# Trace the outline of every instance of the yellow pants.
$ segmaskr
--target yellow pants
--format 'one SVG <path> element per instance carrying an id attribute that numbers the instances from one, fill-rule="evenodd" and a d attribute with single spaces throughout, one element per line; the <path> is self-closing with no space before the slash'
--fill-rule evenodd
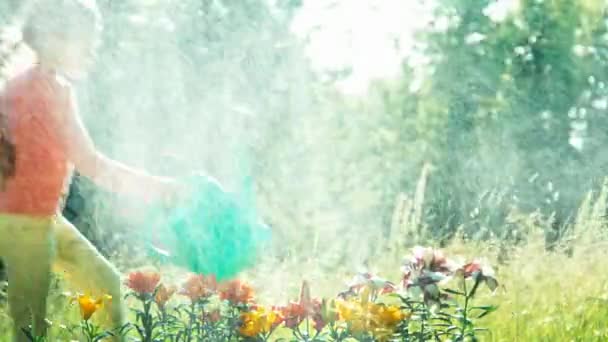
<path id="1" fill-rule="evenodd" d="M 47 300 L 51 271 L 53 270 L 62 274 L 76 291 L 99 296 L 107 293 L 112 296 L 111 303 L 95 315 L 106 329 L 116 329 L 123 325 L 125 315 L 122 302 L 120 274 L 74 226 L 61 216 L 46 218 L 37 218 L 26 216 L 0 214 L 0 256 L 6 263 L 9 286 L 8 290 L 9 310 L 14 322 L 13 340 L 17 342 L 28 341 L 21 329 L 32 325 L 35 329 L 34 333 L 39 336 L 47 334 L 45 323 Z M 123 341 L 118 336 L 114 341 Z"/>

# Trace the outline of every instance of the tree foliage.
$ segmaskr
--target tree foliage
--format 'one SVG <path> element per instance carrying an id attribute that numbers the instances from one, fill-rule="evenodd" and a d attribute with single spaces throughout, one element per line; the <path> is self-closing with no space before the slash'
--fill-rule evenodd
<path id="1" fill-rule="evenodd" d="M 97 65 L 88 82 L 78 85 L 83 115 L 100 149 L 113 157 L 160 174 L 180 176 L 202 169 L 238 191 L 244 155 L 256 180 L 259 207 L 277 232 L 280 253 L 287 256 L 292 250 L 348 256 L 348 262 L 362 262 L 373 250 L 370 246 L 390 232 L 396 196 L 424 187 L 424 197 L 410 200 L 424 202 L 417 222 L 433 238 L 446 239 L 461 228 L 469 237 L 518 239 L 512 213 L 535 213 L 551 223 L 547 235 L 552 241 L 564 234 L 588 189 L 597 189 L 608 165 L 603 149 L 608 144 L 607 37 L 606 5 L 600 0 L 571 1 L 437 0 L 432 22 L 416 35 L 416 45 L 404 62 L 401 78 L 375 82 L 366 96 L 354 97 L 338 93 L 334 87 L 339 77 L 348 77 L 348 72 L 336 72 L 324 78 L 312 71 L 304 51 L 305 43 L 290 33 L 290 22 L 301 5 L 299 1 L 204 1 L 98 0 L 105 18 L 104 43 Z M 97 230 L 86 227 L 107 227 L 106 231 L 145 224 L 144 211 L 137 201 L 111 195 L 78 178 L 65 213 L 90 235 Z M 431 165 L 428 185 L 418 179 L 424 165 Z M 19 2 L 0 2 L 1 13 L 9 13 Z"/>

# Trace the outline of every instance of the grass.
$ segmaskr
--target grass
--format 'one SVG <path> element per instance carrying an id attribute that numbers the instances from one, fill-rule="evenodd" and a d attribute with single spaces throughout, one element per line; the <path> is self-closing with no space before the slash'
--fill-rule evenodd
<path id="1" fill-rule="evenodd" d="M 494 336 L 493 341 L 604 341 L 608 339 L 608 327 L 605 320 L 608 316 L 607 285 L 606 277 L 608 266 L 605 262 L 607 255 L 605 246 L 578 246 L 571 258 L 564 254 L 546 253 L 540 244 L 531 244 L 514 251 L 513 257 L 508 264 L 501 267 L 498 275 L 504 286 L 491 301 L 501 306 L 499 310 L 482 323 L 492 331 Z"/>
<path id="2" fill-rule="evenodd" d="M 542 242 L 531 242 L 524 246 L 511 250 L 509 260 L 497 268 L 497 277 L 502 284 L 493 296 L 484 291 L 480 293 L 479 302 L 499 305 L 499 310 L 479 321 L 480 326 L 489 328 L 492 334 L 487 337 L 487 341 L 604 341 L 608 339 L 608 326 L 605 321 L 608 316 L 608 297 L 606 276 L 608 267 L 605 261 L 607 256 L 606 248 L 599 246 L 578 246 L 571 257 L 564 253 L 546 252 Z M 483 249 L 478 246 L 459 245 L 457 249 L 465 249 L 469 251 Z M 499 255 L 495 253 L 491 259 L 495 266 Z"/>
<path id="3" fill-rule="evenodd" d="M 567 248 L 558 248 L 553 251 L 546 251 L 542 227 L 527 230 L 527 241 L 517 246 L 506 246 L 498 242 L 472 242 L 454 241 L 444 248 L 447 255 L 459 255 L 465 257 L 484 256 L 493 266 L 501 286 L 493 295 L 485 289 L 479 292 L 476 302 L 499 305 L 497 311 L 479 320 L 479 326 L 489 328 L 490 333 L 482 337 L 484 341 L 608 341 L 608 240 L 605 236 L 605 221 L 603 217 L 608 192 L 605 187 L 596 197 L 589 196 L 581 206 L 578 217 L 568 231 L 570 239 Z M 336 266 L 330 269 L 319 260 L 313 259 L 292 258 L 287 261 L 266 260 L 244 277 L 257 289 L 259 301 L 263 303 L 283 304 L 289 298 L 295 298 L 302 278 L 307 278 L 311 283 L 313 296 L 333 296 L 344 288 L 344 283 L 352 274 L 352 270 L 342 266 Z M 50 319 L 55 323 L 51 331 L 54 342 L 67 337 L 59 325 L 77 322 L 78 315 L 77 308 L 68 306 L 67 299 L 57 287 L 52 292 L 50 304 Z M 384 249 L 370 260 L 370 266 L 374 272 L 395 282 L 399 282 L 401 257 L 409 252 L 406 247 L 398 250 Z M 0 342 L 9 341 L 10 322 L 4 304 L 0 304 Z M 278 331 L 275 337 L 286 337 L 285 332 Z"/>
<path id="4" fill-rule="evenodd" d="M 563 253 L 545 251 L 542 243 L 532 241 L 525 245 L 511 250 L 509 260 L 496 267 L 497 276 L 501 283 L 499 290 L 492 296 L 486 291 L 481 291 L 479 301 L 499 305 L 499 310 L 480 321 L 480 325 L 489 328 L 492 334 L 483 340 L 494 341 L 604 341 L 608 339 L 608 281 L 605 275 L 608 274 L 608 244 L 598 243 L 597 245 L 577 246 L 571 256 Z M 66 305 L 67 299 L 58 292 L 54 292 L 52 301 L 50 319 L 55 322 L 76 322 L 77 310 Z M 474 244 L 461 244 L 452 244 L 446 248 L 449 254 L 456 252 L 463 255 L 486 255 L 495 265 L 499 255 L 490 248 Z M 324 280 L 314 283 L 313 292 L 317 295 L 327 295 L 342 287 L 341 279 L 328 277 Z M 399 265 L 398 260 L 392 259 L 392 266 L 387 256 L 379 273 L 397 281 Z M 9 341 L 9 319 L 3 309 L 0 313 L 0 342 Z M 53 336 L 61 336 L 61 329 L 57 326 L 53 326 Z M 262 299 L 266 292 L 273 292 L 270 288 L 262 288 L 259 295 Z M 299 284 L 294 280 L 289 286 L 283 285 L 289 288 L 296 288 Z M 265 279 L 252 279 L 254 284 L 261 284 Z M 305 268 L 313 268 L 308 264 Z"/>

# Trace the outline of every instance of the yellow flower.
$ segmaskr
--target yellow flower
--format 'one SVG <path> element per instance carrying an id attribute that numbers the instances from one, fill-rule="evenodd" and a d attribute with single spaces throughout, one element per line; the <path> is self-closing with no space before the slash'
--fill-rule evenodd
<path id="1" fill-rule="evenodd" d="M 381 342 L 385 342 L 390 341 L 393 336 L 394 332 L 392 329 L 380 328 L 374 330 L 373 335 L 376 339 L 377 341 Z"/>
<path id="2" fill-rule="evenodd" d="M 361 306 L 358 302 L 354 301 L 337 301 L 336 305 L 340 320 L 347 321 L 347 322 L 355 319 L 358 314 L 361 310 Z"/>
<path id="3" fill-rule="evenodd" d="M 365 321 L 361 319 L 358 319 L 356 320 L 351 321 L 350 326 L 351 331 L 356 334 L 359 333 L 369 330 Z"/>
<path id="4" fill-rule="evenodd" d="M 88 295 L 80 294 L 73 298 L 72 301 L 77 301 L 80 307 L 81 315 L 84 320 L 89 320 L 94 313 L 98 310 L 103 307 L 103 303 L 104 299 L 106 300 L 110 300 L 113 298 L 109 295 L 105 295 L 97 299 L 96 299 Z"/>
<path id="5" fill-rule="evenodd" d="M 405 312 L 402 311 L 401 308 L 395 305 L 389 305 L 387 306 L 381 305 L 376 314 L 378 319 L 379 323 L 386 327 L 393 328 L 400 323 L 400 322 L 408 317 Z"/>
<path id="6" fill-rule="evenodd" d="M 261 333 L 267 333 L 271 331 L 271 329 L 280 323 L 282 318 L 275 310 L 269 310 L 262 306 L 258 306 L 253 310 L 242 314 L 241 317 L 242 324 L 239 330 L 243 336 L 252 337 L 256 336 Z"/>
<path id="7" fill-rule="evenodd" d="M 357 333 L 369 330 L 372 316 L 370 310 L 374 303 L 367 302 L 363 304 L 357 300 L 353 300 L 351 301 L 340 301 L 336 303 L 337 309 L 340 319 L 348 323 L 351 331 Z"/>
<path id="8" fill-rule="evenodd" d="M 361 304 L 365 306 L 370 301 L 372 292 L 370 286 L 364 286 L 362 292 L 361 290 L 360 296 Z"/>
<path id="9" fill-rule="evenodd" d="M 367 301 L 362 303 L 356 299 L 351 301 L 340 301 L 336 303 L 337 309 L 340 319 L 348 323 L 351 331 L 356 334 L 366 331 L 372 332 L 379 337 L 387 334 L 387 332 L 392 332 L 401 321 L 409 317 L 399 306 L 391 305 L 378 304 Z"/>
<path id="10" fill-rule="evenodd" d="M 277 323 L 279 316 L 276 312 L 272 311 L 269 311 L 262 321 L 261 325 L 262 327 L 262 331 L 263 333 L 267 333 L 271 331 L 274 325 Z"/>
<path id="11" fill-rule="evenodd" d="M 242 321 L 242 324 L 239 330 L 241 335 L 249 337 L 254 337 L 258 335 L 261 330 L 258 321 L 257 316 L 254 311 L 249 313 L 243 313 L 241 317 Z"/>

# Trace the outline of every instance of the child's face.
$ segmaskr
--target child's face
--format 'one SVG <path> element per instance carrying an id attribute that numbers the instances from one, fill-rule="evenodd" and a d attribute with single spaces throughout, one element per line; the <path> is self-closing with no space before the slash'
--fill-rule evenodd
<path id="1" fill-rule="evenodd" d="M 47 56 L 40 56 L 48 63 L 53 65 L 55 69 L 71 79 L 82 79 L 86 76 L 96 57 L 96 51 L 100 44 L 100 29 L 96 28 L 87 32 L 87 30 L 80 30 L 76 35 L 56 36 L 53 42 L 49 42 L 52 47 Z"/>

